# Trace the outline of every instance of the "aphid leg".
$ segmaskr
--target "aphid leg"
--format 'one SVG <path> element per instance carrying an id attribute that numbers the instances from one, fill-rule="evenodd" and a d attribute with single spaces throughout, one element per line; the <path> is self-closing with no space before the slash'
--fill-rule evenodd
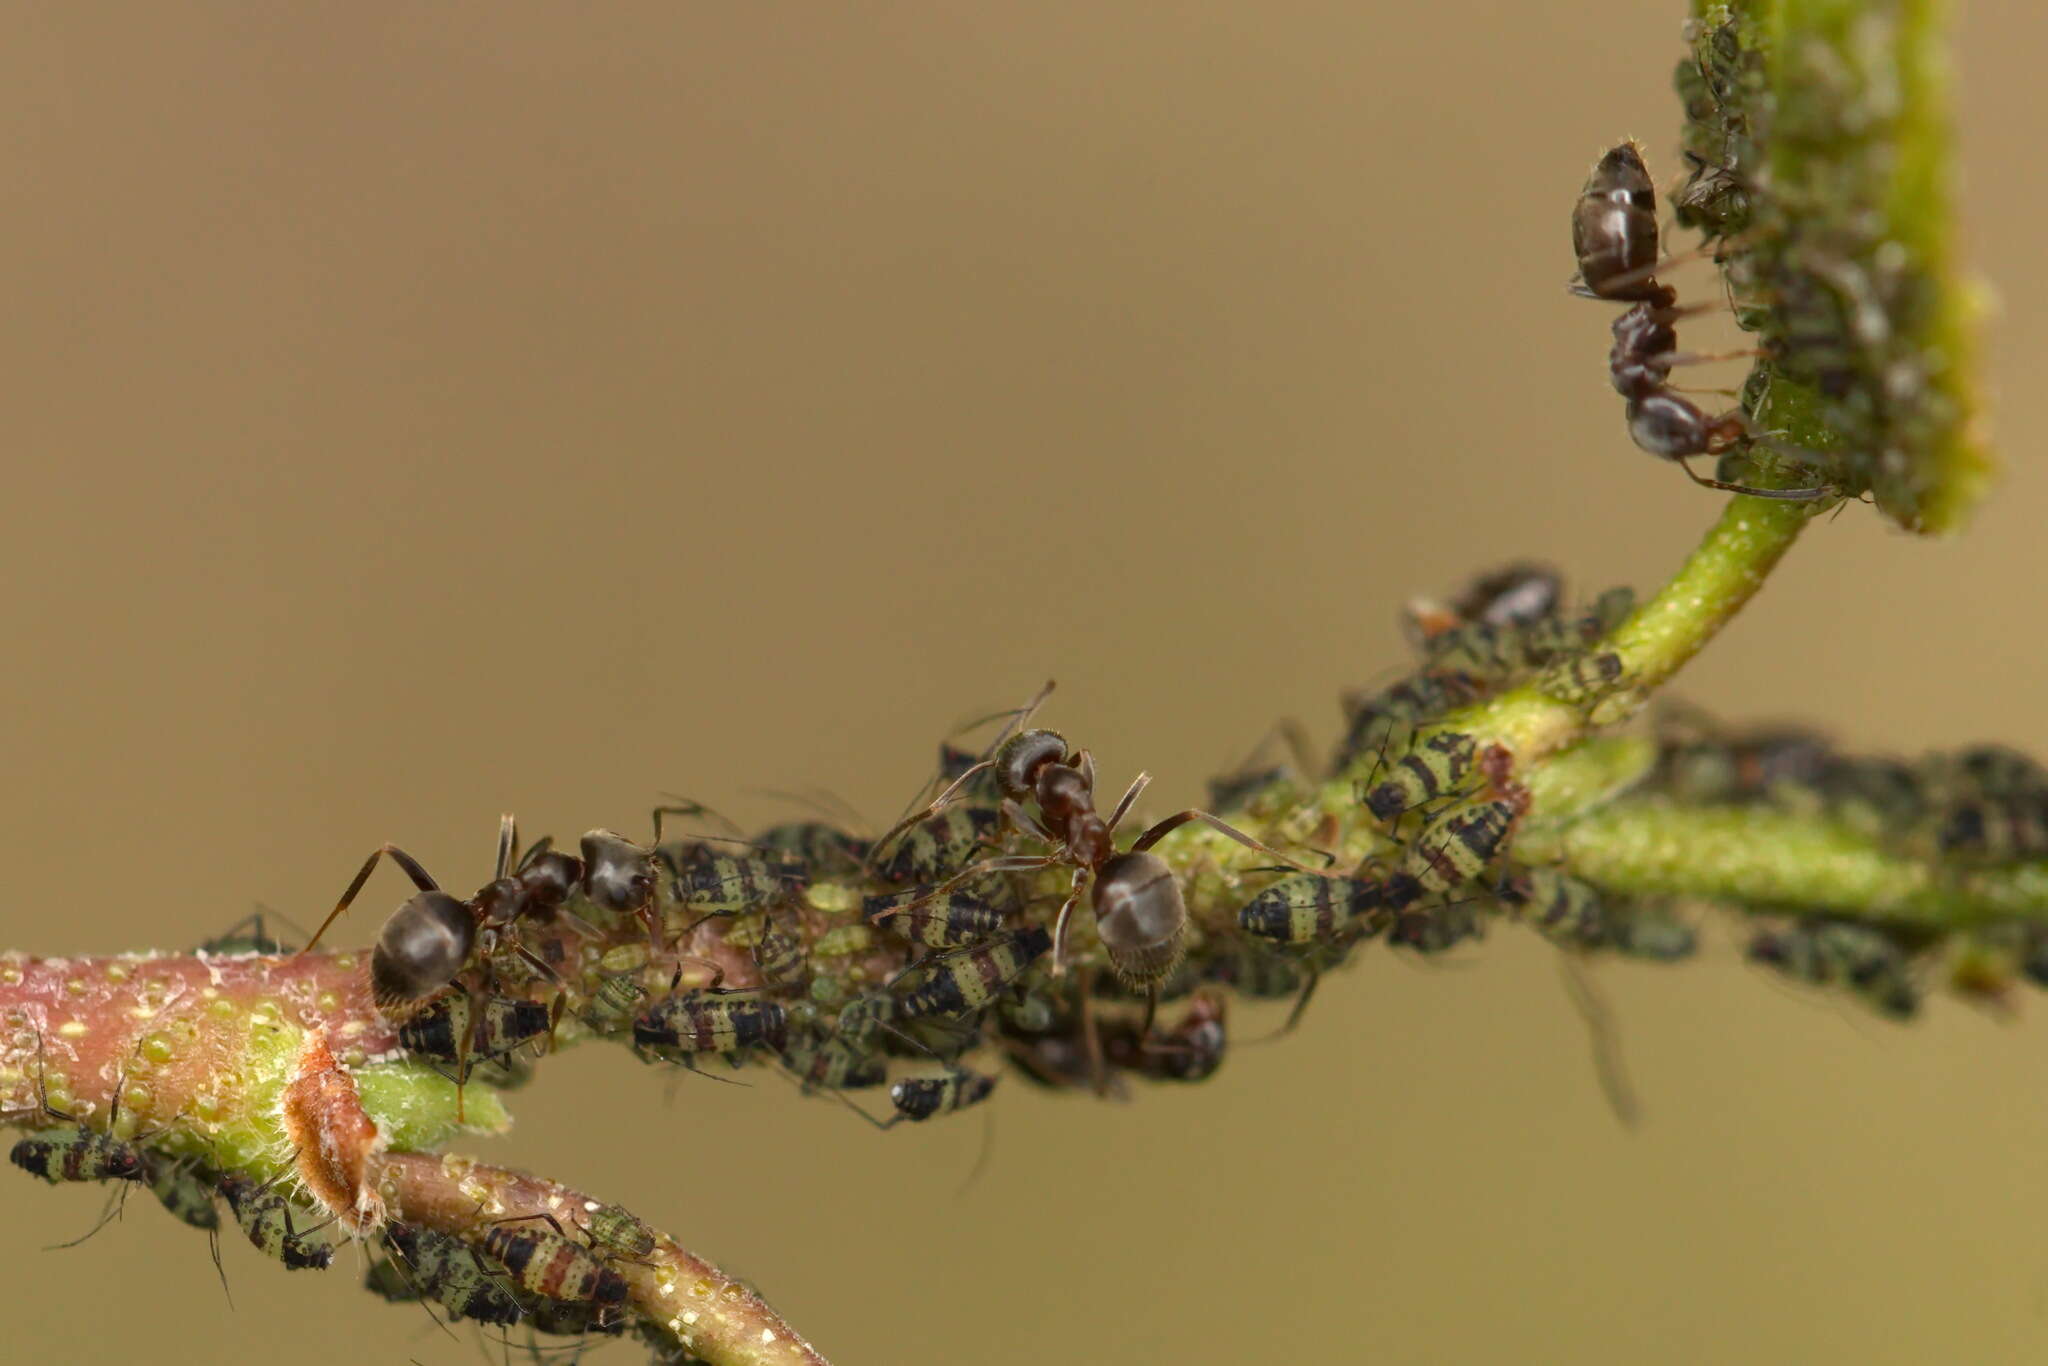
<path id="1" fill-rule="evenodd" d="M 329 926 L 346 911 L 372 874 L 380 857 L 389 856 L 408 876 L 421 892 L 439 891 L 438 885 L 417 861 L 395 845 L 386 843 L 373 852 L 365 861 L 343 894 L 336 907 L 321 924 L 309 943 L 294 956 L 303 956 L 313 950 Z"/>
<path id="2" fill-rule="evenodd" d="M 1083 968 L 1078 978 L 1076 991 L 1084 1051 L 1087 1059 L 1092 1091 L 1099 1097 L 1110 1095 L 1110 1078 L 1105 1052 L 1093 1008 L 1093 968 Z"/>
<path id="3" fill-rule="evenodd" d="M 1701 476 L 1694 471 L 1685 457 L 1673 457 L 1673 462 L 1679 466 L 1693 482 L 1701 486 L 1751 497 L 1784 501 L 1813 501 L 1832 496 L 1835 491 L 1831 484 L 1801 489 L 1766 489 L 1722 481 Z"/>
<path id="4" fill-rule="evenodd" d="M 1620 1045 L 1619 1032 L 1608 1003 L 1591 979 L 1578 953 L 1562 949 L 1559 956 L 1560 970 L 1566 992 L 1588 1032 L 1596 1073 L 1609 1108 L 1624 1127 L 1633 1129 L 1640 1123 L 1640 1108 Z"/>

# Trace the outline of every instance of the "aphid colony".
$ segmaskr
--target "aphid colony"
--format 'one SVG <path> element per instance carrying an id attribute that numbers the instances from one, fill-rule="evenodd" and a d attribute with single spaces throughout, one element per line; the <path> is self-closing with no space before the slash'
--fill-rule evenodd
<path id="1" fill-rule="evenodd" d="M 1759 807 L 1822 819 L 1901 856 L 1928 862 L 1944 878 L 1963 888 L 1987 871 L 2048 859 L 2048 772 L 2029 757 L 1999 745 L 1981 745 L 1912 760 L 1840 753 L 1812 729 L 1780 725 L 1728 730 L 1691 714 L 1674 714 L 1662 726 L 1655 769 L 1630 800 L 1668 800 L 1694 806 Z M 1791 916 L 1754 932 L 1748 958 L 1800 983 L 1843 989 L 1880 1014 L 1903 1019 L 1916 1013 L 1927 979 L 1944 970 L 1951 989 L 1989 1004 L 2001 1004 L 2022 976 L 2048 987 L 2048 929 L 2002 923 L 1938 938 L 1911 923 Z"/>

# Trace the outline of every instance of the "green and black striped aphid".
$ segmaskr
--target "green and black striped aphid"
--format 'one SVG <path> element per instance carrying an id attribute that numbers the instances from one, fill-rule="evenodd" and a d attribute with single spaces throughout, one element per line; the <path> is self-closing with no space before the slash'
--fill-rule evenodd
<path id="1" fill-rule="evenodd" d="M 923 976 L 920 985 L 896 997 L 895 1015 L 910 1020 L 927 1017 L 964 1018 L 986 1009 L 1014 980 L 1052 947 L 1052 937 L 1045 928 L 1030 925 L 996 941 L 928 957 L 910 969 Z"/>
<path id="2" fill-rule="evenodd" d="M 486 1253 L 513 1274 L 520 1289 L 551 1300 L 614 1307 L 626 1301 L 628 1287 L 623 1277 L 587 1248 L 566 1235 L 558 1221 L 548 1214 L 521 1215 L 489 1224 L 480 1240 Z"/>
<path id="3" fill-rule="evenodd" d="M 928 885 L 901 892 L 867 897 L 863 902 L 863 915 L 872 923 L 883 923 L 913 943 L 932 948 L 953 948 L 985 941 L 1004 929 L 1005 913 L 965 886 L 946 893 Z"/>
<path id="4" fill-rule="evenodd" d="M 1427 824 L 1404 851 L 1398 870 L 1385 883 L 1385 902 L 1397 911 L 1406 911 L 1426 895 L 1445 895 L 1479 876 L 1508 843 L 1512 830 L 1529 805 L 1529 792 L 1511 779 L 1512 756 L 1502 746 L 1489 746 L 1480 759 L 1480 769 L 1488 781 L 1482 794 L 1459 802 Z"/>
<path id="5" fill-rule="evenodd" d="M 1782 788 L 1811 788 L 1821 780 L 1832 753 L 1832 745 L 1823 733 L 1799 725 L 1768 725 L 1727 731 L 1705 721 L 1665 720 L 1653 783 L 1676 800 L 1690 804 L 1743 804 L 1767 800 Z"/>
<path id="6" fill-rule="evenodd" d="M 920 818 L 891 839 L 878 844 L 871 855 L 873 872 L 883 881 L 898 885 L 937 883 L 952 876 L 973 861 L 979 853 L 998 842 L 1002 815 L 996 807 L 962 802 Z"/>
<path id="7" fill-rule="evenodd" d="M 1333 758 L 1333 771 L 1344 772 L 1367 755 L 1382 755 L 1392 744 L 1395 735 L 1405 730 L 1411 732 L 1487 695 L 1486 685 L 1480 680 L 1456 673 L 1423 672 L 1402 680 L 1371 696 L 1346 698 L 1345 705 L 1348 719 L 1346 732 Z"/>
<path id="8" fill-rule="evenodd" d="M 656 848 L 657 858 L 669 875 L 662 880 L 663 901 L 680 919 L 733 916 L 766 910 L 802 892 L 809 877 L 803 861 L 777 851 L 756 850 L 742 843 L 720 848 L 701 838 L 663 843 Z"/>
<path id="9" fill-rule="evenodd" d="M 521 1309 L 510 1289 L 500 1281 L 475 1250 L 457 1238 L 411 1223 L 395 1220 L 386 1225 L 381 1234 L 393 1260 L 371 1265 L 369 1285 L 387 1298 L 429 1298 L 442 1305 L 453 1318 L 502 1325 L 514 1324 L 521 1316 Z M 379 1274 L 379 1266 L 388 1266 L 412 1293 L 401 1297 L 389 1288 L 391 1273 Z"/>
<path id="10" fill-rule="evenodd" d="M 1297 1025 L 1319 983 L 1322 970 L 1357 943 L 1374 936 L 1393 922 L 1393 913 L 1385 906 L 1385 883 L 1367 878 L 1310 875 L 1286 878 L 1264 889 L 1238 911 L 1238 927 L 1247 935 L 1298 955 L 1307 979 L 1281 1033 L 1289 1032 Z"/>
<path id="11" fill-rule="evenodd" d="M 1879 928 L 1850 922 L 1817 919 L 1795 921 L 1780 929 L 1758 931 L 1746 950 L 1749 959 L 1802 983 L 1846 988 L 1872 1009 L 1890 1018 L 1904 1020 L 1917 1013 L 1921 994 L 1913 977 L 1910 953 L 1896 938 Z"/>
<path id="12" fill-rule="evenodd" d="M 631 1261 L 642 1261 L 652 1255 L 656 1246 L 657 1238 L 654 1230 L 622 1206 L 615 1204 L 603 1204 L 587 1207 L 587 1218 L 583 1230 L 590 1245 L 605 1255 Z"/>
<path id="13" fill-rule="evenodd" d="M 139 1143 L 115 1138 L 111 1132 L 119 1124 L 121 1083 L 114 1086 L 106 1133 L 90 1127 L 79 1119 L 50 1105 L 47 1087 L 47 1065 L 40 1030 L 37 1034 L 39 1111 L 73 1127 L 44 1129 L 18 1140 L 9 1152 L 12 1164 L 53 1184 L 110 1181 L 138 1182 L 144 1179 L 147 1159 Z"/>
<path id="14" fill-rule="evenodd" d="M 865 1089 L 885 1084 L 887 1077 L 887 1062 L 883 1056 L 862 1045 L 840 1037 L 827 1037 L 790 1045 L 785 1054 L 785 1064 L 806 1091 L 821 1089 L 839 1091 Z"/>
<path id="15" fill-rule="evenodd" d="M 824 821 L 812 820 L 780 823 L 753 835 L 751 842 L 760 849 L 802 863 L 810 880 L 826 880 L 856 877 L 862 872 L 869 849 L 868 841 Z"/>
<path id="16" fill-rule="evenodd" d="M 1505 876 L 1495 890 L 1495 898 L 1507 911 L 1509 918 L 1528 925 L 1555 942 L 1570 947 L 1586 947 L 1600 944 L 1608 934 L 1605 906 L 1598 890 L 1587 882 L 1551 867 L 1516 867 Z"/>
<path id="17" fill-rule="evenodd" d="M 647 993 L 641 976 L 651 958 L 645 944 L 634 943 L 616 946 L 604 954 L 597 964 L 596 984 L 581 1013 L 581 1018 L 595 1032 L 602 1035 L 622 1034 L 629 1029 Z"/>
<path id="18" fill-rule="evenodd" d="M 941 1114 L 949 1114 L 978 1104 L 991 1094 L 997 1083 L 997 1077 L 955 1068 L 938 1077 L 904 1079 L 891 1086 L 890 1099 L 895 1112 L 889 1120 L 879 1124 L 885 1129 L 901 1122 L 922 1122 Z"/>
<path id="19" fill-rule="evenodd" d="M 722 989 L 723 971 L 721 967 L 708 986 L 676 994 L 671 983 L 671 994 L 646 1009 L 633 1022 L 635 1046 L 691 1056 L 702 1054 L 729 1055 L 761 1045 L 779 1053 L 787 1042 L 787 1015 L 782 1003 L 763 999 L 746 989 Z M 677 967 L 676 981 L 680 981 L 681 967 Z"/>
<path id="20" fill-rule="evenodd" d="M 522 1323 L 534 1333 L 581 1338 L 591 1335 L 618 1336 L 623 1334 L 631 1316 L 623 1306 L 554 1299 L 537 1295 L 528 1295 L 521 1298 Z"/>
<path id="21" fill-rule="evenodd" d="M 1428 736 L 1393 763 L 1386 778 L 1369 789 L 1364 803 L 1377 819 L 1390 822 L 1409 810 L 1456 791 L 1464 785 L 1477 758 L 1478 746 L 1472 735 L 1456 732 L 1439 731 Z"/>
<path id="22" fill-rule="evenodd" d="M 144 1150 L 144 1181 L 161 1204 L 175 1217 L 189 1226 L 212 1232 L 220 1228 L 214 1185 L 197 1159 L 175 1159 L 152 1150 Z"/>
<path id="23" fill-rule="evenodd" d="M 449 993 L 422 1012 L 404 1021 L 399 1028 L 400 1043 L 409 1051 L 426 1058 L 455 1064 L 457 1085 L 465 1083 L 477 1064 L 507 1060 L 517 1048 L 547 1034 L 551 1025 L 548 1007 L 540 1003 L 496 995 L 471 995 L 464 992 Z"/>
<path id="24" fill-rule="evenodd" d="M 1609 651 L 1580 651 L 1564 657 L 1544 670 L 1536 684 L 1537 689 L 1547 696 L 1569 705 L 1590 707 L 1623 687 L 1624 665 L 1620 655 Z"/>
<path id="25" fill-rule="evenodd" d="M 300 1230 L 295 1214 L 313 1216 L 309 1209 L 292 1201 L 274 1186 L 286 1172 L 282 1171 L 260 1184 L 242 1173 L 230 1171 L 217 1178 L 216 1188 L 225 1199 L 246 1236 L 261 1253 L 279 1261 L 289 1269 L 327 1269 L 335 1253 L 332 1244 L 311 1238 L 333 1220 Z"/>

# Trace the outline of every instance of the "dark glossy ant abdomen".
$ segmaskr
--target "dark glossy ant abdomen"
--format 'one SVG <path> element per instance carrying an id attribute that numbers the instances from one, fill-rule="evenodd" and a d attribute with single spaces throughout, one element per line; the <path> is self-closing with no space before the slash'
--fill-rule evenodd
<path id="1" fill-rule="evenodd" d="M 469 905 L 443 891 L 421 891 L 387 918 L 371 954 L 370 975 L 373 997 L 380 1010 L 396 1015 L 409 1014 L 446 987 L 465 966 L 476 943 L 477 925 Z"/>
<path id="2" fill-rule="evenodd" d="M 1664 390 L 1654 390 L 1629 399 L 1626 414 L 1631 439 L 1644 451 L 1667 459 L 1678 460 L 1701 454 L 1717 453 L 1741 438 L 1747 430 L 1739 411 L 1710 419 L 1699 407 L 1680 395 Z"/>
<path id="3" fill-rule="evenodd" d="M 1573 211 L 1573 244 L 1585 293 L 1616 302 L 1648 302 L 1667 307 L 1676 300 L 1673 291 L 1657 282 L 1652 275 L 1660 250 L 1654 186 L 1635 143 L 1624 143 L 1605 153 L 1587 180 Z"/>
<path id="4" fill-rule="evenodd" d="M 1185 945 L 1186 905 L 1169 864 L 1151 853 L 1124 853 L 1109 858 L 1101 864 L 1091 892 L 1099 937 L 1115 971 L 1129 986 L 1152 986 L 1165 977 L 1179 959 Z"/>

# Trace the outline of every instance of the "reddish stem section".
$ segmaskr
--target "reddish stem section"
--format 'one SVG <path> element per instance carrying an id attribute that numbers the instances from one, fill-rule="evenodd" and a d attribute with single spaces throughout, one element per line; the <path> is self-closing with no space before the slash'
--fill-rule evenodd
<path id="1" fill-rule="evenodd" d="M 646 1324 L 670 1337 L 691 1354 L 717 1366 L 830 1366 L 826 1359 L 799 1336 L 754 1291 L 657 1233 L 655 1251 L 642 1260 L 613 1262 L 630 1287 L 631 1304 Z M 601 1203 L 562 1184 L 453 1155 L 389 1154 L 381 1162 L 381 1189 L 393 1215 L 480 1244 L 484 1232 L 492 1223 L 523 1216 L 549 1215 L 572 1238 Z"/>

